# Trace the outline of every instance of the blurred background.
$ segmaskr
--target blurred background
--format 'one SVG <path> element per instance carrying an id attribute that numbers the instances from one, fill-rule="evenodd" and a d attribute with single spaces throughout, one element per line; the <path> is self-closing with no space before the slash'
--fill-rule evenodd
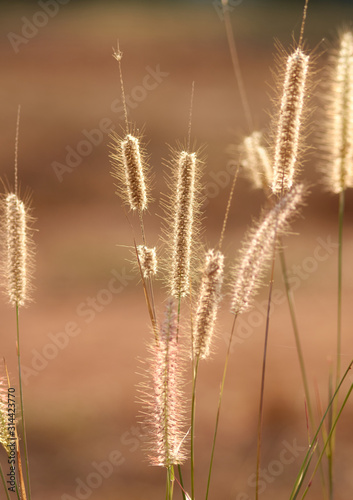
<path id="1" fill-rule="evenodd" d="M 151 337 L 141 284 L 131 263 L 132 232 L 110 176 L 109 131 L 124 126 L 117 62 L 111 56 L 119 38 L 129 118 L 144 132 L 154 178 L 154 200 L 145 219 L 149 245 L 160 244 L 161 212 L 158 193 L 166 192 L 164 163 L 171 147 L 186 140 L 191 84 L 195 80 L 192 137 L 205 155 L 204 245 L 212 247 L 218 241 L 229 190 L 232 165 L 226 150 L 248 132 L 228 50 L 220 1 L 160 2 L 45 0 L 37 2 L 1 2 L 0 31 L 1 74 L 0 83 L 1 177 L 12 186 L 17 105 L 21 105 L 19 144 L 19 175 L 22 192 L 31 189 L 35 222 L 36 266 L 32 305 L 21 312 L 23 374 L 33 500 L 150 500 L 165 497 L 165 471 L 148 465 L 143 454 L 143 431 L 137 415 L 136 384 L 141 380 L 139 359 L 146 356 L 146 343 Z M 311 113 L 303 175 L 312 185 L 310 199 L 285 242 L 288 267 L 296 285 L 295 302 L 314 408 L 327 404 L 329 373 L 334 367 L 336 334 L 337 272 L 337 224 L 338 198 L 323 191 L 318 170 L 322 161 L 317 145 L 321 87 L 317 86 L 311 97 Z M 257 418 L 265 321 L 264 308 L 269 287 L 263 286 L 253 311 L 240 320 L 236 329 L 223 404 L 210 498 L 244 500 L 254 498 Z M 266 382 L 263 433 L 261 499 L 288 498 L 308 441 L 303 391 L 293 333 L 279 267 L 275 276 L 276 297 L 271 322 Z M 288 50 L 300 29 L 303 1 L 232 0 L 229 6 L 243 77 L 256 129 L 269 130 L 276 39 Z M 196 431 L 196 490 L 198 500 L 204 496 L 220 381 L 232 318 L 224 301 L 213 358 L 200 367 Z M 340 28 L 351 24 L 353 12 L 352 2 L 327 2 L 310 0 L 305 33 L 308 48 L 314 49 L 315 83 L 321 79 L 319 70 L 327 61 L 327 50 Z M 265 199 L 241 177 L 237 183 L 224 245 L 230 266 L 251 219 L 258 216 Z M 342 369 L 352 359 L 353 241 L 353 194 L 347 191 L 344 236 Z M 335 500 L 345 500 L 353 495 L 352 426 L 353 404 L 350 400 L 338 426 L 335 460 Z M 1 326 L 1 355 L 6 357 L 11 377 L 16 380 L 15 313 L 3 300 L 0 304 Z M 156 281 L 157 312 L 162 318 L 165 296 L 163 281 Z M 323 499 L 320 481 L 317 476 L 308 498 Z M 189 467 L 185 466 L 185 486 L 189 489 Z M 182 498 L 177 486 L 174 498 Z M 7 468 L 2 451 L 1 463 Z M 108 291 L 113 279 L 114 291 Z M 138 231 L 136 220 L 129 216 Z"/>

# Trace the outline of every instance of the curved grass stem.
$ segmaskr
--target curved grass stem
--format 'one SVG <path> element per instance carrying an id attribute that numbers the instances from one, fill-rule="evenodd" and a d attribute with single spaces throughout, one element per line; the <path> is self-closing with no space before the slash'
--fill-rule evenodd
<path id="1" fill-rule="evenodd" d="M 7 500 L 10 500 L 10 498 L 8 490 L 6 486 L 6 484 L 2 469 L 1 464 L 0 466 L 0 474 L 3 486 L 6 494 Z"/>
<path id="2" fill-rule="evenodd" d="M 269 291 L 266 324 L 263 358 L 262 370 L 260 395 L 259 412 L 258 418 L 257 447 L 256 470 L 256 474 L 255 499 L 258 500 L 259 496 L 259 479 L 260 463 L 261 455 L 262 433 L 263 409 L 264 398 L 265 378 L 266 368 L 267 354 L 267 350 L 269 331 L 269 327 L 270 311 L 272 294 L 274 277 L 275 256 L 276 252 L 276 244 L 277 226 L 277 222 L 276 224 L 274 242 L 274 246 Z"/>
<path id="3" fill-rule="evenodd" d="M 318 438 L 320 432 L 326 417 L 330 411 L 333 403 L 342 385 L 353 365 L 353 361 L 351 361 L 349 365 L 335 390 L 333 395 L 330 401 L 313 437 L 307 451 L 301 466 L 292 490 L 289 500 L 295 500 L 298 496 L 300 490 L 305 478 L 311 460 L 315 449 Z M 349 392 L 350 393 L 353 387 L 353 383 Z M 329 441 L 329 439 L 326 439 L 326 445 Z M 335 426 L 338 420 L 335 419 Z"/>

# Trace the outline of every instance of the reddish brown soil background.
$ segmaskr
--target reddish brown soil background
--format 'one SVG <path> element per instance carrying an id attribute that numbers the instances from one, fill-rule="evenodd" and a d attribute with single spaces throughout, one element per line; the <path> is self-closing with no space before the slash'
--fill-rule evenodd
<path id="1" fill-rule="evenodd" d="M 72 171 L 64 173 L 60 182 L 53 168 L 53 162 L 64 164 L 68 146 L 76 149 L 84 137 L 83 130 L 90 131 L 111 120 L 118 130 L 123 121 L 110 107 L 120 97 L 117 64 L 110 55 L 118 37 L 124 54 L 123 69 L 127 94 L 136 95 L 149 67 L 169 74 L 131 110 L 130 118 L 146 131 L 151 164 L 155 173 L 155 200 L 145 220 L 149 242 L 157 243 L 160 230 L 158 193 L 165 190 L 162 161 L 168 156 L 168 147 L 186 136 L 191 81 L 196 81 L 193 115 L 193 135 L 204 148 L 207 159 L 205 178 L 210 199 L 205 209 L 205 245 L 217 243 L 229 187 L 223 174 L 221 187 L 214 184 L 214 176 L 227 168 L 226 147 L 246 133 L 246 125 L 230 62 L 223 26 L 214 5 L 156 4 L 79 4 L 73 1 L 64 6 L 26 43 L 18 43 L 16 54 L 7 34 L 21 35 L 25 18 L 33 21 L 41 7 L 12 3 L 11 11 L 3 8 L 0 23 L 1 74 L 0 78 L 1 176 L 12 182 L 16 112 L 19 102 L 22 107 L 19 156 L 19 173 L 23 190 L 28 185 L 33 194 L 37 246 L 34 303 L 21 313 L 22 355 L 25 377 L 25 400 L 33 500 L 58 500 L 88 498 L 95 500 L 150 500 L 164 497 L 165 472 L 146 465 L 141 438 L 133 434 L 137 424 L 136 385 L 140 379 L 138 358 L 145 358 L 145 342 L 151 337 L 142 291 L 137 277 L 128 280 L 122 291 L 110 300 L 103 292 L 114 272 L 133 276 L 129 262 L 132 236 L 109 175 L 108 140 L 106 133 Z M 319 393 L 322 405 L 326 405 L 331 361 L 335 359 L 337 249 L 319 250 L 325 259 L 313 261 L 321 241 L 337 241 L 337 198 L 322 192 L 316 170 L 320 160 L 314 150 L 308 152 L 303 175 L 314 185 L 302 218 L 293 226 L 297 234 L 286 238 L 288 267 L 298 275 L 293 266 L 307 267 L 294 296 L 313 401 Z M 293 334 L 286 302 L 275 305 L 271 322 L 265 397 L 262 466 L 264 476 L 261 499 L 287 499 L 307 443 L 304 398 Z M 256 461 L 256 430 L 265 316 L 245 316 L 231 357 L 223 404 L 210 498 L 219 500 L 255 498 L 251 479 Z M 275 36 L 288 48 L 293 28 L 298 35 L 303 2 L 274 4 L 246 1 L 233 9 L 232 14 L 243 75 L 255 124 L 259 129 L 267 129 L 271 75 Z M 225 301 L 213 359 L 200 367 L 196 436 L 196 471 L 197 499 L 203 498 L 219 387 L 231 318 Z M 344 246 L 342 366 L 346 367 L 352 357 L 353 244 L 352 195 L 347 193 Z M 225 243 L 229 266 L 252 216 L 257 216 L 264 199 L 243 180 L 238 181 Z M 350 400 L 338 427 L 335 460 L 335 500 L 352 498 L 352 426 L 353 408 Z M 352 10 L 316 3 L 310 6 L 307 23 L 308 46 L 315 47 L 352 16 Z M 14 311 L 2 301 L 0 305 L 1 323 L 1 355 L 7 358 L 12 378 L 16 380 Z M 68 328 L 75 322 L 78 333 L 61 349 L 51 347 L 53 337 Z M 105 479 L 92 475 L 96 465 L 108 460 L 116 449 L 119 464 L 106 468 Z M 323 499 L 319 481 L 317 477 L 308 498 Z M 158 314 L 163 314 L 164 289 L 157 283 Z M 86 304 L 90 297 L 107 302 L 97 312 Z M 325 41 L 316 51 L 318 68 L 325 63 Z M 275 277 L 275 290 L 284 290 L 279 267 Z M 87 482 L 93 487 L 76 492 L 78 481 Z M 301 448 L 295 455 L 282 451 L 296 444 Z M 264 286 L 257 303 L 266 300 L 267 290 Z M 189 464 L 185 468 L 185 483 L 189 490 Z M 312 114 L 314 132 L 319 115 Z M 91 316 L 79 315 L 90 308 Z"/>

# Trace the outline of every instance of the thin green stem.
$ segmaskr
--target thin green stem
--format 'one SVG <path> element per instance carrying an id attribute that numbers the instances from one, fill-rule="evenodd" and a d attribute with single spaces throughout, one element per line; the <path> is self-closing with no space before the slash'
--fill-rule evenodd
<path id="1" fill-rule="evenodd" d="M 336 387 L 338 383 L 340 378 L 341 360 L 341 334 L 342 312 L 342 265 L 343 261 L 342 257 L 343 245 L 343 225 L 344 215 L 345 195 L 345 191 L 341 190 L 339 197 L 339 232 L 338 263 L 338 299 L 337 322 L 337 353 L 336 376 Z"/>
<path id="2" fill-rule="evenodd" d="M 341 361 L 341 343 L 342 321 L 342 278 L 343 260 L 342 256 L 343 252 L 343 226 L 344 216 L 345 196 L 345 192 L 343 189 L 339 195 L 338 233 L 338 280 L 337 303 L 337 336 L 336 359 L 336 387 L 340 379 Z M 333 459 L 335 444 L 335 432 L 333 432 L 331 441 L 329 445 L 329 453 L 328 457 L 329 465 L 329 478 L 330 500 L 333 500 Z M 332 409 L 332 420 L 336 416 L 338 401 L 336 399 Z"/>
<path id="3" fill-rule="evenodd" d="M 210 462 L 208 477 L 206 495 L 205 500 L 208 500 L 212 470 L 216 442 L 220 415 L 221 406 L 224 388 L 225 381 L 230 354 L 231 346 L 237 315 L 235 315 L 232 326 L 228 347 L 225 362 L 221 384 L 217 411 L 215 427 L 212 448 Z"/>
<path id="4" fill-rule="evenodd" d="M 169 468 L 167 468 L 166 481 L 166 500 L 169 500 L 170 496 L 170 487 L 169 472 Z"/>
<path id="5" fill-rule="evenodd" d="M 296 346 L 304 389 L 307 405 L 309 417 L 312 428 L 314 428 L 315 424 L 313 412 L 311 402 L 310 392 L 309 391 L 305 366 L 304 360 L 303 353 L 300 340 L 294 304 L 293 295 L 289 284 L 284 251 L 281 245 L 280 252 L 279 250 L 282 272 L 285 286 L 286 295 L 288 303 L 294 334 Z"/>
<path id="6" fill-rule="evenodd" d="M 16 318 L 17 340 L 17 346 L 18 368 L 19 378 L 20 400 L 20 406 L 22 434 L 24 454 L 26 469 L 26 475 L 28 494 L 28 500 L 31 500 L 31 494 L 30 481 L 29 470 L 28 453 L 26 431 L 24 414 L 23 395 L 22 381 L 21 368 L 20 343 L 19 315 L 19 308 L 16 302 Z"/>
<path id="7" fill-rule="evenodd" d="M 170 470 L 170 500 L 173 500 L 174 486 L 174 467 L 175 466 L 171 465 Z"/>
<path id="8" fill-rule="evenodd" d="M 227 8 L 227 2 L 225 3 L 222 2 L 224 19 L 224 23 L 226 34 L 228 44 L 232 63 L 242 105 L 249 132 L 252 132 L 253 128 L 253 122 L 251 113 L 244 84 L 240 67 L 239 60 L 234 38 L 233 31 L 228 9 Z"/>
<path id="9" fill-rule="evenodd" d="M 284 251 L 281 244 L 279 252 L 282 272 L 285 287 L 286 295 L 289 308 L 295 340 L 296 346 L 304 389 L 306 402 L 310 423 L 313 430 L 315 429 L 315 421 L 311 401 L 310 393 L 307 378 L 303 354 L 299 335 L 299 331 L 296 316 L 293 294 L 291 289 L 289 283 Z M 324 472 L 321 465 L 320 467 L 320 474 L 324 497 L 327 498 Z M 320 453 L 319 449 L 317 453 Z"/>
<path id="10" fill-rule="evenodd" d="M 276 251 L 277 231 L 277 220 L 276 222 L 274 237 L 272 263 L 271 276 L 269 290 L 267 311 L 266 324 L 263 356 L 262 373 L 261 379 L 260 400 L 259 406 L 257 442 L 256 476 L 255 499 L 258 500 L 259 496 L 259 477 L 260 467 L 261 453 L 262 433 L 263 411 L 264 395 L 267 352 L 269 329 L 270 311 L 273 286 L 274 278 L 274 272 Z"/>
<path id="11" fill-rule="evenodd" d="M 191 413 L 191 443 L 190 450 L 191 472 L 191 500 L 195 500 L 194 492 L 194 474 L 195 470 L 194 457 L 194 441 L 195 419 L 196 395 L 196 384 L 198 368 L 199 361 L 199 357 L 197 357 L 194 367 L 193 372 L 192 396 Z"/>
<path id="12" fill-rule="evenodd" d="M 179 479 L 183 500 L 186 500 L 185 490 L 183 480 L 181 468 L 181 466 L 179 463 L 178 465 Z"/>
<path id="13" fill-rule="evenodd" d="M 2 481 L 4 489 L 6 493 L 7 499 L 10 500 L 10 498 L 8 490 L 6 486 L 6 484 L 2 469 L 1 464 L 0 467 L 0 474 Z"/>
<path id="14" fill-rule="evenodd" d="M 166 500 L 173 500 L 174 482 L 174 468 L 172 464 L 171 466 L 167 467 L 167 475 L 166 494 Z"/>

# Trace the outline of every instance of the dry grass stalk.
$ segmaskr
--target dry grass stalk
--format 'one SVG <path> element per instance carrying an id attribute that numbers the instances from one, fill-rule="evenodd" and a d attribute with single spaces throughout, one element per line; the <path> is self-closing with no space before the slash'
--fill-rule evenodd
<path id="1" fill-rule="evenodd" d="M 300 134 L 302 126 L 304 101 L 306 95 L 307 77 L 309 65 L 309 55 L 308 57 L 299 46 L 293 53 L 288 56 L 286 66 L 281 98 L 279 114 L 276 129 L 274 158 L 272 190 L 274 194 L 280 194 L 291 189 L 296 174 L 298 170 L 298 153 L 300 145 Z"/>
<path id="2" fill-rule="evenodd" d="M 181 374 L 181 359 L 180 346 L 177 340 L 177 315 L 174 302 L 170 301 L 167 306 L 165 320 L 161 328 L 158 344 L 154 343 L 151 348 L 152 357 L 147 377 L 152 378 L 150 386 L 144 387 L 142 400 L 149 430 L 149 443 L 148 454 L 151 465 L 167 467 L 182 463 L 186 458 L 184 443 L 185 435 L 183 431 L 184 419 L 184 412 L 183 408 L 185 397 L 181 390 L 182 385 Z"/>
<path id="3" fill-rule="evenodd" d="M 329 190 L 335 193 L 339 193 L 349 187 L 353 187 L 353 35 L 351 31 L 346 31 L 340 36 L 338 52 L 333 56 L 333 66 L 330 71 L 329 80 L 330 87 L 326 97 L 328 102 L 327 117 L 325 121 L 325 149 L 327 149 L 327 154 L 328 167 L 325 173 L 327 186 Z"/>
<path id="4" fill-rule="evenodd" d="M 266 214 L 261 219 L 249 232 L 243 243 L 242 256 L 239 262 L 233 270 L 234 279 L 232 286 L 232 297 L 231 312 L 234 314 L 240 314 L 250 309 L 254 297 L 261 283 L 264 273 L 267 269 L 273 253 L 274 238 L 282 235 L 288 227 L 289 220 L 293 217 L 303 200 L 306 190 L 302 184 L 295 186 Z"/>
<path id="5" fill-rule="evenodd" d="M 194 356 L 203 359 L 209 357 L 211 344 L 214 333 L 218 307 L 221 297 L 221 289 L 223 281 L 224 261 L 224 256 L 221 252 L 210 249 L 206 254 L 205 263 L 203 271 L 199 297 L 195 318 L 195 322 L 193 338 L 194 348 Z"/>

